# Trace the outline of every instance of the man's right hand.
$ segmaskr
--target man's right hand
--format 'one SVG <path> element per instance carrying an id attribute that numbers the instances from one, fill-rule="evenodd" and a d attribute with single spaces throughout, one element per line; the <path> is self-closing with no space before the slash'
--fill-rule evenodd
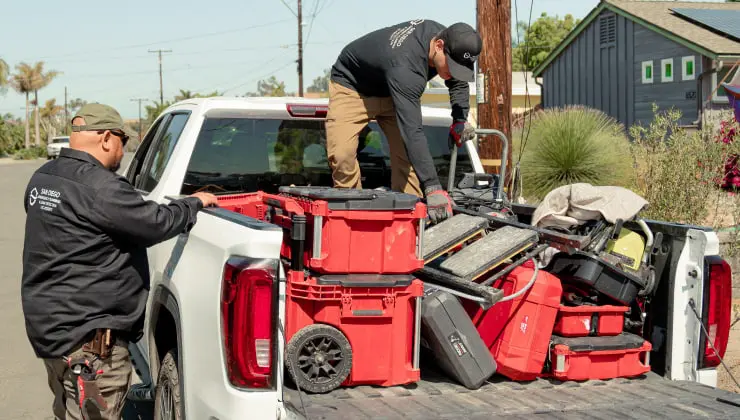
<path id="1" fill-rule="evenodd" d="M 452 217 L 452 202 L 446 191 L 439 187 L 438 189 L 434 189 L 426 193 L 426 197 L 428 216 L 432 223 L 435 224 L 439 223 L 448 218 Z"/>
<path id="2" fill-rule="evenodd" d="M 203 207 L 218 206 L 218 201 L 217 197 L 213 194 L 204 192 L 198 192 L 191 195 L 190 197 L 194 197 L 199 199 L 203 203 Z"/>

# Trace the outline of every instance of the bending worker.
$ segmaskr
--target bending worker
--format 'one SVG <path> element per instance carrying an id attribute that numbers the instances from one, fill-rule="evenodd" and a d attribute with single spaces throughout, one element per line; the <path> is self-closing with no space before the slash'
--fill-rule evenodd
<path id="1" fill-rule="evenodd" d="M 391 186 L 393 190 L 426 198 L 430 218 L 433 224 L 452 216 L 451 200 L 442 187 L 435 168 L 423 129 L 420 99 L 428 81 L 437 75 L 444 79 L 450 93 L 453 123 L 450 129 L 450 138 L 458 145 L 461 136 L 470 134 L 474 129 L 466 122 L 469 109 L 469 82 L 474 81 L 474 64 L 482 48 L 481 38 L 471 26 L 459 22 L 447 28 L 436 21 L 420 19 L 406 22 L 377 30 L 355 40 L 343 49 L 332 68 L 329 89 L 330 98 L 326 123 L 327 137 L 327 151 L 335 188 L 362 188 L 359 164 L 357 160 L 358 135 L 371 119 L 376 119 L 388 140 L 391 160 Z"/>
<path id="2" fill-rule="evenodd" d="M 149 271 L 146 248 L 188 231 L 196 222 L 197 212 L 204 207 L 218 203 L 212 194 L 200 193 L 163 205 L 144 200 L 128 181 L 114 172 L 120 167 L 125 145 L 130 133 L 117 111 L 103 104 L 87 104 L 72 118 L 72 131 L 69 148 L 63 148 L 58 159 L 45 164 L 32 175 L 24 196 L 26 217 L 21 294 L 27 335 L 37 357 L 43 359 L 48 375 L 48 383 L 54 396 L 53 411 L 55 419 L 120 419 L 133 373 L 127 343 L 137 341 L 141 337 L 149 286 Z"/>

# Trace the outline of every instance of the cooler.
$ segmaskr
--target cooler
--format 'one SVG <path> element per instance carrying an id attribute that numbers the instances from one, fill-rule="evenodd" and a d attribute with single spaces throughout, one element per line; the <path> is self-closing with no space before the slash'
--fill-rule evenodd
<path id="1" fill-rule="evenodd" d="M 602 336 L 612 336 L 621 334 L 623 330 L 624 320 L 624 314 L 630 308 L 622 306 L 604 305 L 598 306 L 594 305 L 566 306 L 563 305 L 559 308 L 553 333 L 560 336 L 569 337 Z"/>
<path id="2" fill-rule="evenodd" d="M 559 278 L 540 269 L 532 287 L 515 299 L 497 303 L 488 310 L 482 310 L 477 303 L 465 301 L 464 305 L 485 344 L 490 350 L 497 364 L 497 371 L 510 379 L 522 381 L 533 380 L 540 377 L 548 354 L 550 339 L 560 304 L 562 288 Z M 531 261 L 515 268 L 506 276 L 496 281 L 492 286 L 504 290 L 504 296 L 509 296 L 525 287 L 531 281 L 534 271 Z"/>
<path id="3" fill-rule="evenodd" d="M 651 343 L 636 335 L 626 332 L 617 336 L 569 338 L 552 336 L 552 346 L 550 354 L 551 376 L 559 380 L 578 380 L 607 379 L 638 376 L 650 371 L 649 355 L 652 348 Z"/>
<path id="4" fill-rule="evenodd" d="M 315 277 L 304 277 L 302 272 L 289 271 L 286 305 L 286 361 L 292 377 L 300 383 L 302 389 L 314 392 L 326 392 L 341 385 L 349 386 L 361 384 L 383 386 L 391 386 L 417 382 L 421 376 L 418 366 L 421 297 L 423 293 L 423 283 L 409 275 L 330 275 Z"/>

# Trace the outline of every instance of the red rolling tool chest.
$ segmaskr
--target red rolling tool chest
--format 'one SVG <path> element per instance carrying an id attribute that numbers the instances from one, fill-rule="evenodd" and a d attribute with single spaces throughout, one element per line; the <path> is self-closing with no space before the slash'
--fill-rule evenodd
<path id="1" fill-rule="evenodd" d="M 652 347 L 650 343 L 637 335 L 626 332 L 616 336 L 567 338 L 553 335 L 551 344 L 550 357 L 551 371 L 548 375 L 560 380 L 575 380 L 608 379 L 638 376 L 650 371 L 650 365 L 649 358 Z"/>
<path id="2" fill-rule="evenodd" d="M 287 365 L 292 378 L 303 389 L 312 392 L 326 392 L 341 385 L 347 386 L 363 384 L 382 386 L 391 386 L 412 383 L 420 380 L 419 360 L 421 301 L 424 283 L 410 275 L 329 275 L 303 278 L 302 273 L 291 271 L 287 287 L 286 313 Z"/>
<path id="3" fill-rule="evenodd" d="M 497 371 L 510 379 L 522 381 L 533 380 L 541 376 L 548 355 L 550 341 L 562 294 L 562 287 L 560 279 L 540 269 L 533 285 L 521 295 L 511 300 L 497 303 L 488 310 L 482 310 L 477 303 L 466 301 L 464 305 L 483 340 L 490 350 L 497 364 Z M 517 267 L 506 276 L 496 281 L 492 286 L 504 290 L 504 295 L 509 296 L 523 289 L 531 281 L 535 269 L 530 261 L 521 266 Z"/>
<path id="4" fill-rule="evenodd" d="M 630 308 L 623 306 L 604 305 L 598 306 L 591 305 L 571 306 L 561 305 L 558 312 L 553 333 L 560 336 L 567 337 L 608 336 L 612 336 L 621 334 L 623 330 L 624 320 L 624 314 Z"/>

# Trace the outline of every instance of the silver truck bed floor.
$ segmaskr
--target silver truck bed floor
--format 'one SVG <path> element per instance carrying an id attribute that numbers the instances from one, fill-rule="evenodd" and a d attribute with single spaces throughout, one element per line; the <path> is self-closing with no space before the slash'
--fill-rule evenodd
<path id="1" fill-rule="evenodd" d="M 541 379 L 527 383 L 517 383 L 496 375 L 479 390 L 469 390 L 452 382 L 445 377 L 426 377 L 415 385 L 384 388 L 362 386 L 351 388 L 340 388 L 328 394 L 316 395 L 301 393 L 307 416 L 309 420 L 350 419 L 489 419 L 496 417 L 514 418 L 607 419 L 703 418 L 718 419 L 740 419 L 740 395 L 687 381 L 670 381 L 651 373 L 642 378 L 579 382 L 560 382 Z M 285 387 L 285 400 L 296 412 L 304 413 L 297 391 Z"/>

